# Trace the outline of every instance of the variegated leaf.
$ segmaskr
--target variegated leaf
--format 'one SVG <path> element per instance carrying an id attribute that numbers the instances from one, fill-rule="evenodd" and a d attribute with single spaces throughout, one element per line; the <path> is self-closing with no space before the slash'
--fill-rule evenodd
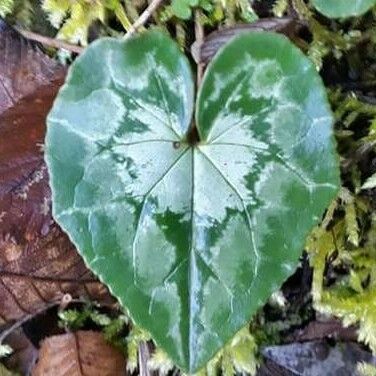
<path id="1" fill-rule="evenodd" d="M 108 285 L 112 292 L 129 311 L 133 319 L 151 333 L 154 339 L 180 367 L 189 372 L 198 370 L 243 326 L 251 316 L 295 269 L 307 234 L 336 193 L 339 176 L 332 135 L 332 119 L 324 88 L 313 66 L 306 57 L 285 38 L 271 33 L 244 33 L 225 46 L 209 66 L 198 95 L 195 118 L 200 140 L 190 130 L 194 96 L 190 66 L 176 45 L 162 33 L 148 32 L 127 41 L 104 39 L 91 45 L 72 67 L 66 84 L 61 91 L 49 116 L 46 149 L 52 187 L 54 216 L 76 245 L 89 266 Z"/>
<path id="2" fill-rule="evenodd" d="M 324 15 L 330 18 L 346 18 L 354 16 L 358 16 L 364 13 L 374 6 L 376 5 L 376 0 L 312 0 L 312 3 L 317 10 Z"/>

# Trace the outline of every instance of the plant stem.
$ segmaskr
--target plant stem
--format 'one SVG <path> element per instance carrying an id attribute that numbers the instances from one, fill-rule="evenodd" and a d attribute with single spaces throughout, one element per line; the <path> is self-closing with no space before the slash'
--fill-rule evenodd
<path id="1" fill-rule="evenodd" d="M 148 6 L 136 21 L 131 26 L 128 32 L 125 36 L 125 38 L 129 38 L 131 36 L 141 27 L 145 24 L 152 15 L 155 10 L 160 6 L 163 1 L 164 0 L 152 0 L 150 4 Z"/>
<path id="2" fill-rule="evenodd" d="M 201 21 L 201 11 L 196 9 L 195 14 L 195 33 L 196 45 L 201 46 L 204 40 L 204 30 L 203 26 L 200 21 Z M 197 65 L 197 87 L 198 89 L 200 85 L 202 80 L 204 69 L 204 64 L 200 61 Z"/>
<path id="3" fill-rule="evenodd" d="M 47 46 L 59 49 L 64 49 L 71 52 L 78 54 L 82 53 L 84 49 L 84 47 L 83 47 L 66 42 L 53 38 L 48 37 L 29 31 L 22 29 L 16 27 L 16 29 L 21 35 L 27 39 L 35 41 Z"/>
<path id="4" fill-rule="evenodd" d="M 62 299 L 58 299 L 47 304 L 40 309 L 28 314 L 21 319 L 17 321 L 1 333 L 0 338 L 0 344 L 2 344 L 7 337 L 14 331 L 30 320 L 39 315 L 54 307 L 59 306 L 61 305 L 62 301 Z M 81 299 L 71 299 L 69 303 L 83 303 L 85 302 Z"/>
<path id="5" fill-rule="evenodd" d="M 138 354 L 139 374 L 139 376 L 151 376 L 151 373 L 148 368 L 147 364 L 151 357 L 151 352 L 149 346 L 147 342 L 142 341 L 139 345 Z"/>

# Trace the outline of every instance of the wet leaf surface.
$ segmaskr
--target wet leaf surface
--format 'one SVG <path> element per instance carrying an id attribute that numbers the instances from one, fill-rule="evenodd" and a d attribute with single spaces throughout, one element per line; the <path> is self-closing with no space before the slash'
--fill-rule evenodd
<path id="1" fill-rule="evenodd" d="M 164 348 L 177 365 L 192 373 L 200 368 L 245 324 L 256 311 L 296 268 L 307 234 L 320 219 L 326 207 L 337 193 L 339 180 L 338 164 L 332 133 L 332 117 L 323 85 L 313 65 L 287 38 L 271 33 L 243 33 L 218 53 L 207 70 L 198 94 L 195 119 L 200 141 L 189 131 L 194 103 L 193 82 L 189 65 L 175 44 L 162 33 L 150 32 L 126 41 L 106 39 L 93 43 L 73 65 L 67 83 L 60 92 L 48 119 L 49 125 L 46 142 L 46 153 L 53 191 L 54 217 L 69 235 L 89 265 L 128 309 L 135 322 L 150 331 L 157 343 Z"/>
<path id="2" fill-rule="evenodd" d="M 86 331 L 78 331 L 78 332 L 50 337 L 44 340 L 41 345 L 38 362 L 32 372 L 32 376 L 119 376 L 125 374 L 126 365 L 126 361 L 123 355 L 117 350 L 105 341 L 102 334 L 96 332 Z"/>

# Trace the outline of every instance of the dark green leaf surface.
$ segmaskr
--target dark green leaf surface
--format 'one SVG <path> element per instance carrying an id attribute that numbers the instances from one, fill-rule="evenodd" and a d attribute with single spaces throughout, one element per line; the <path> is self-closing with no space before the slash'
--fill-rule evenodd
<path id="1" fill-rule="evenodd" d="M 320 78 L 307 58 L 285 38 L 271 33 L 247 33 L 236 38 L 223 49 L 208 68 L 197 99 L 196 122 L 202 140 L 192 147 L 186 140 L 193 110 L 193 84 L 189 64 L 173 42 L 161 33 L 148 32 L 127 41 L 107 39 L 96 42 L 75 62 L 49 116 L 46 144 L 46 157 L 51 177 L 54 217 L 70 236 L 87 263 L 110 288 L 137 323 L 150 331 L 156 342 L 165 349 L 177 365 L 190 372 L 200 368 L 249 320 L 251 316 L 295 269 L 307 234 L 336 193 L 339 179 L 332 134 L 332 118 Z"/>
<path id="2" fill-rule="evenodd" d="M 317 10 L 324 15 L 330 18 L 344 18 L 361 15 L 367 11 L 376 4 L 376 0 L 312 0 L 312 3 Z"/>

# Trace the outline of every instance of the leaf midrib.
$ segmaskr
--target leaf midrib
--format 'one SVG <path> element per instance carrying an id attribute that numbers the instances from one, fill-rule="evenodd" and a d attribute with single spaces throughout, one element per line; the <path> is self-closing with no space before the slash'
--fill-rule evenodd
<path id="1" fill-rule="evenodd" d="M 132 243 L 132 256 L 133 274 L 134 272 L 133 279 L 134 285 L 137 286 L 137 282 L 136 273 L 137 272 L 136 265 L 136 242 L 138 238 L 139 227 L 144 218 L 144 210 L 146 201 L 154 190 L 176 166 L 183 157 L 190 149 L 189 147 L 186 147 L 174 161 L 166 170 L 160 178 L 156 180 L 156 181 L 143 196 L 140 213 L 137 219 L 137 223 L 134 237 Z"/>
<path id="2" fill-rule="evenodd" d="M 246 216 L 247 223 L 247 227 L 250 235 L 252 246 L 252 250 L 256 258 L 255 268 L 254 273 L 254 277 L 256 277 L 260 260 L 260 255 L 255 242 L 255 238 L 254 233 L 251 216 L 248 210 L 246 205 L 245 200 L 240 193 L 233 183 L 224 175 L 220 169 L 212 159 L 204 152 L 200 148 L 196 148 L 212 166 L 222 178 L 226 185 L 230 187 L 233 192 L 235 193 L 242 205 L 244 212 Z"/>

